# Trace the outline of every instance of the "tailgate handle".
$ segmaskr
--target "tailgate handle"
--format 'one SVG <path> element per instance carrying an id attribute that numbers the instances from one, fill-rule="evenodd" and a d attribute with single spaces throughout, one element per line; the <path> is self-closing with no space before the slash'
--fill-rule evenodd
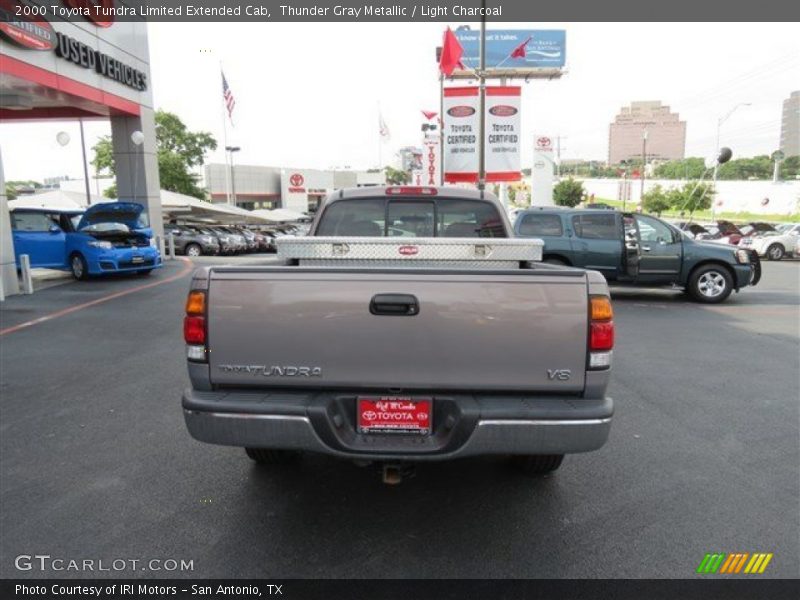
<path id="1" fill-rule="evenodd" d="M 419 313 L 419 302 L 415 296 L 408 294 L 400 294 L 388 293 L 386 294 L 378 294 L 373 297 L 370 303 L 370 312 L 375 315 L 396 316 L 413 316 Z"/>

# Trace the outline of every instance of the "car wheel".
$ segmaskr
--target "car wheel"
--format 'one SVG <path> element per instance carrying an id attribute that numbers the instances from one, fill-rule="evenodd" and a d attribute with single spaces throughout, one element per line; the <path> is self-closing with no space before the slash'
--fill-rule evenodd
<path id="1" fill-rule="evenodd" d="M 708 303 L 719 303 L 725 300 L 731 293 L 733 289 L 733 278 L 725 267 L 718 265 L 706 265 L 695 270 L 690 277 L 688 285 L 688 291 L 692 298 L 699 302 Z"/>
<path id="2" fill-rule="evenodd" d="M 561 466 L 564 458 L 563 454 L 557 455 L 529 455 L 513 456 L 512 461 L 513 465 L 525 474 L 533 476 L 542 475 L 555 471 Z"/>
<path id="3" fill-rule="evenodd" d="M 197 244 L 192 243 L 187 246 L 185 250 L 186 255 L 190 257 L 198 257 L 202 255 L 202 248 Z"/>
<path id="4" fill-rule="evenodd" d="M 82 255 L 76 253 L 70 256 L 70 267 L 73 277 L 77 280 L 84 280 L 88 279 L 88 265 Z"/>
<path id="5" fill-rule="evenodd" d="M 784 257 L 785 251 L 782 245 L 778 243 L 774 243 L 768 247 L 766 254 L 769 260 L 773 260 L 776 261 L 780 260 Z"/>
<path id="6" fill-rule="evenodd" d="M 261 448 L 256 448 L 246 447 L 245 450 L 248 457 L 259 464 L 287 464 L 293 462 L 298 459 L 299 453 L 295 451 Z"/>

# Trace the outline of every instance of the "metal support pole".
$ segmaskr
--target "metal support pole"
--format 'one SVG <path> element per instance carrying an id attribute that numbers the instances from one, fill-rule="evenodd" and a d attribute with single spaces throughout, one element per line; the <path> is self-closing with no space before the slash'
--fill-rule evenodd
<path id="1" fill-rule="evenodd" d="M 439 135 L 440 139 L 439 144 L 439 171 L 440 175 L 439 180 L 440 185 L 444 185 L 444 128 L 445 124 L 444 117 L 444 100 L 443 96 L 444 88 L 444 74 L 440 72 L 440 105 L 439 110 Z"/>
<path id="2" fill-rule="evenodd" d="M 237 206 L 235 179 L 234 152 L 230 152 L 230 157 L 231 182 L 232 202 L 233 206 Z"/>
<path id="3" fill-rule="evenodd" d="M 485 12 L 486 2 L 483 0 L 482 4 L 484 13 L 481 19 L 481 25 L 479 45 L 479 52 L 480 56 L 478 76 L 479 76 L 479 157 L 478 190 L 484 190 L 486 185 L 485 152 L 485 128 L 486 124 L 485 120 L 486 100 L 485 96 L 486 92 L 485 72 L 486 44 L 486 19 Z"/>
<path id="4" fill-rule="evenodd" d="M 642 161 L 643 161 L 641 175 L 641 179 L 640 196 L 639 203 L 640 207 L 642 206 L 643 198 L 645 191 L 645 186 L 647 158 L 646 151 L 646 145 L 648 134 L 646 129 L 643 134 Z"/>
<path id="5" fill-rule="evenodd" d="M 169 256 L 170 260 L 175 260 L 176 257 L 175 252 L 175 248 L 174 235 L 171 231 L 169 234 L 168 240 Z"/>
<path id="6" fill-rule="evenodd" d="M 82 158 L 85 182 L 86 204 L 87 207 L 91 205 L 89 176 L 88 165 L 86 158 L 86 153 L 85 138 L 83 120 L 79 119 Z"/>
<path id="7" fill-rule="evenodd" d="M 31 268 L 29 255 L 23 253 L 20 257 L 20 261 L 22 280 L 22 290 L 24 294 L 33 294 L 34 289 L 33 288 Z"/>

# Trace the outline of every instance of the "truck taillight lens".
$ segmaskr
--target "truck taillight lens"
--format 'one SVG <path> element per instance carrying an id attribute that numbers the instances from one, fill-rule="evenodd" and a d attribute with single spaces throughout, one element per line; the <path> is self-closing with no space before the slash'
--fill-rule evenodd
<path id="1" fill-rule="evenodd" d="M 205 329 L 205 318 L 201 316 L 186 316 L 184 319 L 184 339 L 187 344 L 198 345 L 204 345 L 206 340 Z"/>
<path id="2" fill-rule="evenodd" d="M 614 343 L 614 327 L 613 322 L 591 322 L 590 345 L 590 351 L 599 351 L 612 350 Z"/>
<path id="3" fill-rule="evenodd" d="M 438 190 L 433 187 L 407 186 L 395 186 L 391 187 L 387 187 L 385 191 L 386 195 L 419 196 L 435 196 L 438 194 Z"/>
<path id="4" fill-rule="evenodd" d="M 609 297 L 599 295 L 590 297 L 590 310 L 589 351 L 588 369 L 610 369 L 614 342 L 614 334 L 613 311 Z"/>
<path id="5" fill-rule="evenodd" d="M 187 358 L 192 361 L 199 362 L 204 362 L 207 360 L 206 337 L 206 295 L 205 291 L 197 290 L 193 290 L 188 295 L 185 307 L 186 313 L 184 320 L 184 338 L 187 345 Z"/>
<path id="6" fill-rule="evenodd" d="M 205 300 L 206 296 L 204 291 L 191 291 L 187 298 L 185 310 L 187 315 L 192 315 L 199 316 L 205 314 Z"/>

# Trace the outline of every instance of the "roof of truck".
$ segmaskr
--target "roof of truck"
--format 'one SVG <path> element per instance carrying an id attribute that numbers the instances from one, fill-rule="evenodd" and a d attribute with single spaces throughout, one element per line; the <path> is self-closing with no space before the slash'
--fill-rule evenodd
<path id="1" fill-rule="evenodd" d="M 373 198 L 377 196 L 390 196 L 395 195 L 387 190 L 397 190 L 396 195 L 403 197 L 414 196 L 440 198 L 484 199 L 497 202 L 496 196 L 492 193 L 471 188 L 465 188 L 450 186 L 422 186 L 400 185 L 390 185 L 388 186 L 376 186 L 349 188 L 343 188 L 332 193 L 326 198 L 326 202 L 342 199 L 359 198 Z M 435 193 L 422 193 L 426 190 L 435 190 Z M 405 189 L 409 193 L 402 193 Z"/>

